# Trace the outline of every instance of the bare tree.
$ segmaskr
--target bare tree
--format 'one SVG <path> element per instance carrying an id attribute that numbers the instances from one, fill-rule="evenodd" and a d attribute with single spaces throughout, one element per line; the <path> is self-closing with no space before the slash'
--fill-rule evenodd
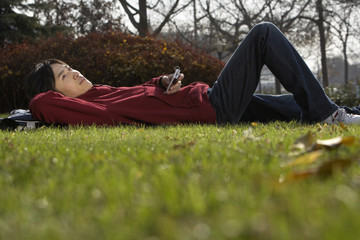
<path id="1" fill-rule="evenodd" d="M 332 28 L 331 28 L 334 33 L 335 36 L 340 40 L 342 47 L 342 51 L 344 59 L 344 83 L 347 84 L 349 83 L 349 77 L 348 70 L 349 68 L 347 51 L 349 38 L 351 35 L 352 26 L 350 24 L 350 17 L 352 13 L 352 8 L 350 7 L 344 6 L 344 7 L 340 9 L 336 13 L 335 17 L 337 21 L 336 21 L 331 24 Z"/>
<path id="2" fill-rule="evenodd" d="M 304 1 L 271 1 L 266 4 L 268 4 L 267 8 L 268 12 L 266 15 L 266 20 L 270 21 L 278 27 L 284 32 L 286 33 L 290 31 L 294 28 L 298 29 L 303 26 L 299 26 L 299 17 L 304 13 L 311 2 L 311 0 L 306 0 Z"/>
<path id="3" fill-rule="evenodd" d="M 157 0 L 152 6 L 149 2 L 151 1 L 141 0 L 138 1 L 138 8 L 135 6 L 130 4 L 129 1 L 123 0 L 119 0 L 127 15 L 131 23 L 137 30 L 140 36 L 145 36 L 150 34 L 154 35 L 158 35 L 162 30 L 166 24 L 170 21 L 171 17 L 181 11 L 188 6 L 191 2 L 191 0 L 184 5 L 180 6 L 179 4 L 180 0 L 175 0 L 173 3 L 165 2 L 161 0 Z M 151 10 L 161 15 L 162 19 L 157 27 L 153 26 L 149 24 L 148 10 Z M 166 12 L 163 10 L 171 3 L 169 10 Z M 136 21 L 136 16 L 138 16 L 140 20 Z"/>
<path id="4" fill-rule="evenodd" d="M 312 0 L 295 1 L 291 0 L 283 1 L 285 0 L 251 0 L 253 1 L 245 0 L 219 0 L 215 1 L 206 0 L 206 3 L 202 5 L 203 9 L 219 36 L 226 39 L 227 43 L 232 43 L 232 46 L 230 50 L 234 50 L 238 43 L 248 32 L 255 24 L 264 21 L 268 21 L 272 22 L 281 29 L 284 33 L 290 33 L 294 35 L 293 40 L 299 40 L 296 42 L 304 42 L 304 39 L 300 40 L 299 33 L 304 33 L 310 36 L 311 32 L 306 24 L 300 18 L 304 13 L 306 11 Z"/>
<path id="5" fill-rule="evenodd" d="M 223 1 L 222 0 L 214 1 L 206 0 L 205 4 L 201 5 L 204 12 L 206 13 L 212 27 L 215 31 L 218 38 L 223 40 L 227 42 L 228 46 L 228 50 L 232 52 L 236 47 L 238 43 L 249 30 L 258 22 L 264 19 L 267 3 L 271 0 L 258 1 L 254 1 L 250 4 L 245 5 L 243 0 L 235 1 L 237 0 Z M 217 46 L 212 46 L 215 48 Z"/>
<path id="6" fill-rule="evenodd" d="M 169 27 L 174 27 L 176 30 L 175 34 L 172 34 L 173 38 L 175 38 L 179 40 L 189 44 L 195 48 L 200 49 L 205 49 L 204 45 L 208 38 L 208 22 L 206 18 L 206 13 L 203 12 L 200 6 L 200 0 L 190 0 L 182 7 L 181 17 L 179 23 L 176 18 L 170 18 Z"/>
<path id="7" fill-rule="evenodd" d="M 327 62 L 327 52 L 326 50 L 328 41 L 330 38 L 330 23 L 334 14 L 333 5 L 334 0 L 313 0 L 311 6 L 310 4 L 309 9 L 306 14 L 298 17 L 304 19 L 314 23 L 318 30 L 321 56 L 322 77 L 324 87 L 328 87 L 329 85 L 328 69 Z M 316 12 L 314 13 L 313 9 L 316 9 Z"/>

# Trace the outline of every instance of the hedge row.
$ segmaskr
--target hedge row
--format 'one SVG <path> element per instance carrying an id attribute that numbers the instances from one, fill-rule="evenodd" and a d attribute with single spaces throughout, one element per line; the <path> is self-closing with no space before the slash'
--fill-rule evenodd
<path id="1" fill-rule="evenodd" d="M 35 44 L 24 43 L 8 45 L 0 51 L 0 114 L 18 108 L 28 108 L 28 102 L 24 95 L 23 84 L 23 79 L 39 60 L 50 58 L 57 58 L 66 62 L 72 67 L 78 70 L 92 82 L 114 86 L 132 86 L 146 82 L 153 77 L 172 72 L 175 66 L 180 66 L 186 77 L 183 82 L 185 85 L 195 81 L 201 81 L 212 84 L 223 67 L 223 63 L 211 56 L 194 50 L 177 42 L 171 43 L 149 37 L 142 38 L 137 36 L 128 35 L 120 32 L 109 32 L 105 33 L 93 33 L 83 37 L 75 38 L 71 36 L 58 35 Z"/>

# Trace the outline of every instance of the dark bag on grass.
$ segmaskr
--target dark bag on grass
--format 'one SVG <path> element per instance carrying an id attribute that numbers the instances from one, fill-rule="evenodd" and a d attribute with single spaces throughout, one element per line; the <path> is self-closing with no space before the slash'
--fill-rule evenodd
<path id="1" fill-rule="evenodd" d="M 34 119 L 29 110 L 19 109 L 17 109 L 10 112 L 10 116 L 6 118 L 0 118 L 0 129 L 3 130 L 14 130 L 18 128 L 21 129 L 34 129 L 43 125 L 45 125 L 43 123 L 35 119 Z"/>

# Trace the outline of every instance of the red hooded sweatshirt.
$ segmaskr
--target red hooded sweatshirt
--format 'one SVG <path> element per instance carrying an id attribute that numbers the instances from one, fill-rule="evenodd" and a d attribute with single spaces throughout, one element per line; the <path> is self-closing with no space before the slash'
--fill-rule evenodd
<path id="1" fill-rule="evenodd" d="M 75 98 L 65 96 L 59 92 L 50 91 L 36 95 L 30 102 L 30 110 L 32 114 L 36 119 L 49 123 L 75 125 L 117 125 L 121 123 L 126 124 L 167 124 L 190 123 L 216 123 L 216 117 L 215 112 L 209 101 L 207 94 L 208 85 L 204 83 L 196 82 L 184 87 L 177 93 L 170 95 L 162 94 L 165 90 L 158 85 L 160 76 L 144 84 L 132 87 L 115 87 L 95 85 L 87 92 Z"/>

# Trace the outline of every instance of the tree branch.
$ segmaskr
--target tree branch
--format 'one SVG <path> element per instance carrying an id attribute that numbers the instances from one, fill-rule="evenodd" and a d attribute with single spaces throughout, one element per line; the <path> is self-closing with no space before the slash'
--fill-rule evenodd
<path id="1" fill-rule="evenodd" d="M 130 21 L 136 29 L 139 29 L 140 25 L 139 26 L 139 22 L 136 21 L 134 17 L 135 15 L 139 14 L 139 10 L 134 7 L 131 5 L 125 0 L 119 0 L 125 11 L 128 16 Z M 131 10 L 135 11 L 135 13 L 132 13 Z"/>

